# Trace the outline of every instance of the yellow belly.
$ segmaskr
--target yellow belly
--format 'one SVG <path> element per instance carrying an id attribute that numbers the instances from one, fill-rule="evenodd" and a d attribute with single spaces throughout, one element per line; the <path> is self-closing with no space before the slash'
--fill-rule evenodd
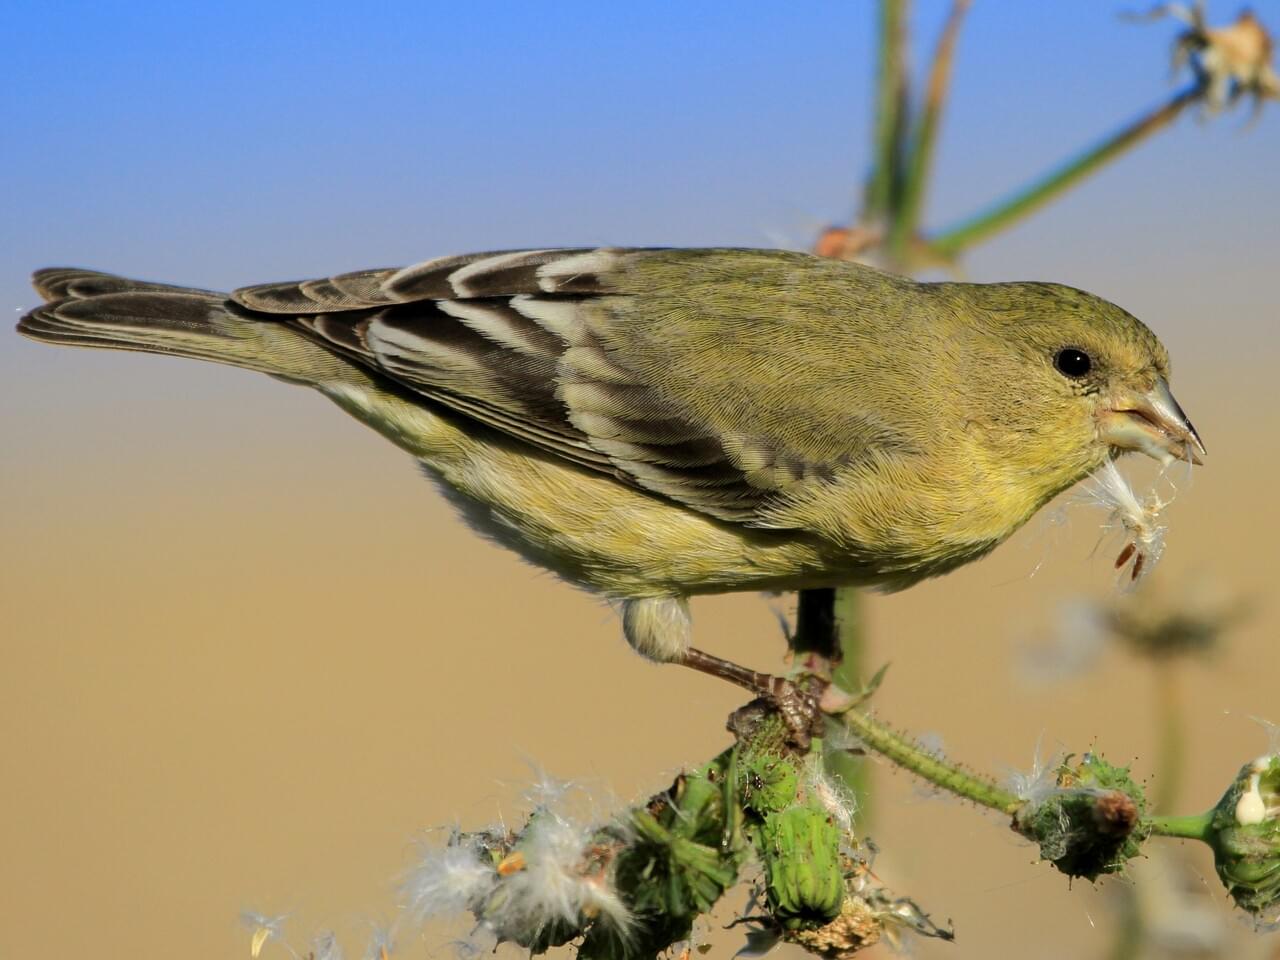
<path id="1" fill-rule="evenodd" d="M 319 387 L 335 403 L 412 454 L 474 529 L 566 579 L 618 598 L 723 592 L 748 589 L 785 589 L 858 581 L 866 572 L 856 562 L 843 561 L 817 538 L 723 523 L 595 474 L 569 466 L 492 435 L 477 435 L 461 428 L 451 417 L 380 390 L 376 384 L 356 385 L 347 382 Z"/>
<path id="2" fill-rule="evenodd" d="M 949 503 L 924 512 L 917 523 L 938 529 L 903 527 L 903 520 L 921 512 L 894 501 L 914 496 L 897 484 L 859 489 L 818 504 L 797 501 L 789 529 L 756 528 L 716 520 L 598 474 L 569 465 L 506 438 L 382 389 L 377 383 L 346 380 L 318 386 L 333 402 L 413 455 L 475 530 L 569 581 L 616 598 L 660 597 L 752 590 L 785 590 L 847 584 L 873 584 L 893 590 L 950 570 L 989 551 L 1037 507 L 1029 502 L 1012 524 L 1002 515 L 985 516 L 985 506 Z M 932 548 L 922 555 L 913 545 L 923 542 Z"/>

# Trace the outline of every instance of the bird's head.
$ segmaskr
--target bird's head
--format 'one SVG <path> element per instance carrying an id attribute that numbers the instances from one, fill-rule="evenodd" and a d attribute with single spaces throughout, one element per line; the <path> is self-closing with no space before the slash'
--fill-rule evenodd
<path id="1" fill-rule="evenodd" d="M 1169 355 L 1152 331 L 1126 311 L 1096 296 L 1065 286 L 1041 283 L 958 285 L 973 310 L 966 326 L 976 348 L 965 353 L 976 359 L 964 375 L 976 389 L 966 391 L 975 404 L 971 415 L 1009 467 L 1042 475 L 1042 493 L 1050 497 L 1122 452 L 1139 451 L 1165 464 L 1181 459 L 1200 464 L 1206 448 L 1169 389 Z"/>

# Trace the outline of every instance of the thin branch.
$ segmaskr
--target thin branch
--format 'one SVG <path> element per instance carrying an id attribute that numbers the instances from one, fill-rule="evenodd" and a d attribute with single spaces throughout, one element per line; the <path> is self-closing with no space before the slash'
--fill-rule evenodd
<path id="1" fill-rule="evenodd" d="M 1174 807 L 1181 790 L 1184 772 L 1187 741 L 1181 685 L 1179 681 L 1179 664 L 1166 658 L 1154 663 L 1154 676 L 1156 687 L 1156 716 L 1158 728 L 1158 743 L 1155 766 L 1156 775 L 1153 808 L 1157 813 L 1166 813 Z"/>
<path id="2" fill-rule="evenodd" d="M 1211 844 L 1214 810 L 1202 814 L 1182 816 L 1158 815 L 1149 818 L 1150 831 L 1152 835 L 1183 839 L 1192 839 Z"/>
<path id="3" fill-rule="evenodd" d="M 955 0 L 933 56 L 920 117 L 915 127 L 907 154 L 906 171 L 902 187 L 899 209 L 890 226 L 888 248 L 895 263 L 907 264 L 911 241 L 919 225 L 924 199 L 931 174 L 937 132 L 949 89 L 955 50 L 961 26 L 971 0 Z"/>
<path id="4" fill-rule="evenodd" d="M 891 218 L 895 208 L 901 180 L 904 133 L 906 128 L 907 79 L 906 72 L 906 34 L 907 0 L 881 0 L 879 11 L 879 50 L 874 162 L 865 195 L 863 219 L 869 221 Z"/>
<path id="5" fill-rule="evenodd" d="M 953 259 L 968 248 L 1015 224 L 1066 191 L 1070 187 L 1151 135 L 1172 123 L 1186 107 L 1200 99 L 1204 93 L 1204 85 L 1197 83 L 1179 92 L 1163 105 L 1134 121 L 1099 143 L 995 206 L 932 238 L 928 245 L 932 252 L 945 259 Z"/>

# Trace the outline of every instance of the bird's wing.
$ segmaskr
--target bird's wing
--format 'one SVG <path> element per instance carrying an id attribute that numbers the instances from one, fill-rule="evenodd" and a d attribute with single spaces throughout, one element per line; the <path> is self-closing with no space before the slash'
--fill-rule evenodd
<path id="1" fill-rule="evenodd" d="M 827 482 L 838 467 L 895 438 L 873 419 L 829 400 L 833 362 L 830 352 L 805 347 L 826 320 L 822 305 L 794 291 L 799 274 L 830 263 L 802 255 L 773 252 L 554 249 L 488 253 L 442 258 L 400 269 L 367 270 L 324 279 L 247 287 L 233 293 L 234 302 L 253 312 L 282 315 L 334 350 L 445 406 L 577 466 L 602 472 L 720 519 L 751 524 L 763 522 L 770 506 L 802 485 Z M 739 279 L 744 257 L 757 257 L 761 288 Z M 760 306 L 781 278 L 782 301 Z"/>

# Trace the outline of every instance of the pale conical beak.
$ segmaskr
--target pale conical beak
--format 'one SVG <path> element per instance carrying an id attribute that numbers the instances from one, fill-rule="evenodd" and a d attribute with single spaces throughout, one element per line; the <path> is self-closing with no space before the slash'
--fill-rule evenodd
<path id="1" fill-rule="evenodd" d="M 1145 393 L 1121 392 L 1103 411 L 1100 420 L 1101 439 L 1119 449 L 1140 451 L 1167 465 L 1177 458 L 1201 465 L 1207 452 L 1197 432 L 1173 396 L 1165 379 L 1158 378 L 1153 388 Z"/>

